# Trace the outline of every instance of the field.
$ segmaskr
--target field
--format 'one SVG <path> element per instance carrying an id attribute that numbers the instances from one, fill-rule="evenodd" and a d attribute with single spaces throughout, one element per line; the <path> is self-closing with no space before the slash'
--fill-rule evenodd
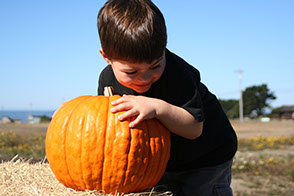
<path id="1" fill-rule="evenodd" d="M 266 123 L 255 121 L 241 123 L 237 121 L 233 121 L 232 124 L 236 131 L 239 139 L 239 149 L 234 159 L 232 186 L 235 195 L 280 195 L 287 196 L 294 195 L 294 121 L 277 121 Z"/>
<path id="2" fill-rule="evenodd" d="M 278 195 L 289 196 L 294 194 L 294 121 L 275 121 L 266 123 L 262 123 L 258 121 L 250 121 L 242 123 L 232 120 L 232 124 L 237 133 L 239 140 L 239 149 L 234 159 L 232 185 L 234 195 L 246 196 L 247 195 Z M 32 125 L 31 124 L 0 124 L 0 159 L 7 160 L 0 165 L 0 195 L 98 195 L 98 192 L 77 192 L 67 189 L 56 180 L 44 158 L 44 142 L 46 131 L 48 124 L 36 124 Z M 24 159 L 17 157 L 10 161 L 16 154 L 20 154 L 21 157 L 32 158 L 31 160 Z M 159 195 L 148 192 L 140 195 Z M 27 162 L 35 162 L 35 164 L 30 164 Z M 160 195 L 168 195 L 167 192 Z"/>

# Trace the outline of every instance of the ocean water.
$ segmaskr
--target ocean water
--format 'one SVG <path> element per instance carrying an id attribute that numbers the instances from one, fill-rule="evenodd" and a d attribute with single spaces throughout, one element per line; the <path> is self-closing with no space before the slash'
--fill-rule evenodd
<path id="1" fill-rule="evenodd" d="M 13 119 L 21 119 L 21 122 L 27 122 L 27 119 L 30 113 L 33 115 L 39 116 L 43 116 L 44 115 L 48 117 L 52 117 L 53 113 L 54 115 L 55 110 L 38 110 L 34 111 L 24 110 L 4 110 L 0 111 L 0 119 L 2 119 L 2 116 L 8 116 Z"/>

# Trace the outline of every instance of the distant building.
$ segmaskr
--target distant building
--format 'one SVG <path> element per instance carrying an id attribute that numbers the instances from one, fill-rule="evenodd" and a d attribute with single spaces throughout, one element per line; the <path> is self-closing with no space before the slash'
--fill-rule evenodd
<path id="1" fill-rule="evenodd" d="M 21 119 L 13 119 L 14 123 L 20 124 L 21 123 Z"/>
<path id="2" fill-rule="evenodd" d="M 292 119 L 294 119 L 294 105 L 290 105 L 292 106 L 284 106 L 280 109 L 279 114 L 281 119 L 289 119 L 287 120 Z"/>
<path id="3" fill-rule="evenodd" d="M 41 115 L 43 116 L 29 114 L 29 116 L 27 118 L 28 123 L 35 124 L 35 123 L 39 123 L 50 122 L 52 118 L 45 115 Z"/>
<path id="4" fill-rule="evenodd" d="M 15 121 L 13 119 L 8 116 L 2 116 L 1 121 L 1 123 L 12 123 Z"/>
<path id="5" fill-rule="evenodd" d="M 37 116 L 30 114 L 29 115 L 27 118 L 28 123 L 32 124 L 39 123 L 40 123 L 41 119 L 41 116 Z"/>

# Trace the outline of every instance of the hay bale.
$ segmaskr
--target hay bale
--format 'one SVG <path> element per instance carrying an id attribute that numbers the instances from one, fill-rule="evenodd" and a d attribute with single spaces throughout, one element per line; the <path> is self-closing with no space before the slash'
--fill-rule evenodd
<path id="1" fill-rule="evenodd" d="M 76 191 L 72 189 L 67 188 L 58 181 L 51 170 L 48 163 L 46 163 L 45 158 L 43 161 L 31 164 L 29 160 L 25 161 L 17 156 L 11 160 L 7 162 L 2 162 L 0 165 L 0 195 L 14 196 L 33 195 L 43 196 L 52 195 L 73 196 L 77 195 L 82 196 L 110 196 L 110 194 L 105 194 L 101 192 L 95 191 Z M 152 191 L 151 192 L 126 194 L 125 196 L 133 196 L 162 195 L 171 195 L 171 192 L 156 193 Z M 120 196 L 117 193 L 116 196 Z"/>

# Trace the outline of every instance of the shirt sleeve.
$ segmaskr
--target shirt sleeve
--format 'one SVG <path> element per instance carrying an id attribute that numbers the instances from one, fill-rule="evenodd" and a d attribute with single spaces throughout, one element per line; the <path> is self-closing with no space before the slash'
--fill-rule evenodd
<path id="1" fill-rule="evenodd" d="M 192 98 L 187 102 L 183 105 L 181 107 L 187 111 L 199 122 L 203 122 L 205 118 L 204 117 L 203 106 L 201 98 L 201 96 L 198 90 L 196 89 L 194 94 Z"/>
<path id="2" fill-rule="evenodd" d="M 99 75 L 98 87 L 98 91 L 97 89 L 98 95 L 104 95 L 104 89 L 103 91 L 104 87 L 104 72 L 101 72 L 100 77 Z"/>

